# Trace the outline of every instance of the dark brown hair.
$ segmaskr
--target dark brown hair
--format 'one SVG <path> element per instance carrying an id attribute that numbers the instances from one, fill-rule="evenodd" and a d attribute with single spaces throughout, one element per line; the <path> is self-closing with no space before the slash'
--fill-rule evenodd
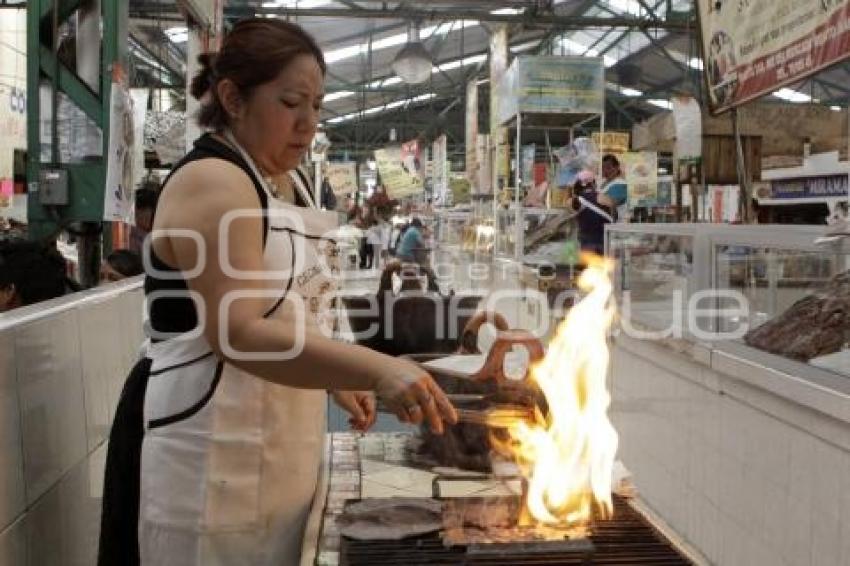
<path id="1" fill-rule="evenodd" d="M 248 98 L 256 87 L 274 80 L 285 67 L 300 54 L 314 56 L 324 75 L 326 69 L 323 54 L 313 38 L 297 24 L 277 19 L 251 18 L 237 22 L 225 38 L 218 53 L 204 53 L 197 58 L 202 67 L 191 83 L 191 95 L 200 100 L 209 92 L 209 100 L 204 100 L 197 118 L 200 126 L 220 130 L 228 125 L 228 116 L 217 94 L 217 84 L 224 79 L 229 79 L 235 84 L 243 98 Z"/>

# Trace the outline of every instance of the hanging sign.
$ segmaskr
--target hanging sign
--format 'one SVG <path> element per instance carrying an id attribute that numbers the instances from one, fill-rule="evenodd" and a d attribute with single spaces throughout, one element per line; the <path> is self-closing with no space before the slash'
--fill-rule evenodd
<path id="1" fill-rule="evenodd" d="M 630 132 L 613 132 L 607 131 L 605 132 L 593 132 L 591 136 L 594 143 L 598 149 L 601 155 L 609 154 L 613 154 L 617 155 L 628 152 L 630 148 Z"/>
<path id="2" fill-rule="evenodd" d="M 657 152 L 630 152 L 622 155 L 622 165 L 624 176 L 628 185 L 628 203 L 630 208 L 641 206 L 654 206 L 658 199 Z"/>
<path id="3" fill-rule="evenodd" d="M 422 193 L 424 189 L 423 179 L 418 172 L 419 164 L 415 149 L 408 143 L 403 151 L 402 146 L 396 146 L 375 150 L 374 154 L 381 180 L 386 189 L 388 196 L 393 199 L 398 199 Z"/>
<path id="4" fill-rule="evenodd" d="M 850 56 L 850 0 L 721 0 L 698 0 L 703 52 L 711 107 L 716 114 L 794 83 Z"/>
<path id="5" fill-rule="evenodd" d="M 104 200 L 103 220 L 130 222 L 133 208 L 133 167 L 134 123 L 132 98 L 126 85 L 126 77 L 122 68 L 116 64 L 113 69 L 113 79 L 110 91 L 110 110 L 107 167 Z"/>
<path id="6" fill-rule="evenodd" d="M 352 162 L 327 162 L 325 166 L 326 168 L 325 173 L 334 195 L 339 196 L 346 195 L 357 192 L 358 188 L 356 163 Z"/>
<path id="7" fill-rule="evenodd" d="M 674 154 L 677 160 L 691 161 L 701 158 L 702 154 L 702 112 L 698 102 L 694 98 L 686 96 L 675 96 L 672 100 L 672 110 L 675 132 L 675 145 Z"/>
<path id="8" fill-rule="evenodd" d="M 499 93 L 499 120 L 503 123 L 510 120 L 519 113 L 580 114 L 599 114 L 604 112 L 605 98 L 605 69 L 601 58 L 586 57 L 539 56 L 518 56 L 514 60 L 508 72 L 493 91 Z"/>

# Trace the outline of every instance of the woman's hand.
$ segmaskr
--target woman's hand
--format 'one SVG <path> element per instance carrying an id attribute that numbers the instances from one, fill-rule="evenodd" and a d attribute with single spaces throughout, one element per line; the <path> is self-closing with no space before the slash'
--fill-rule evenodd
<path id="1" fill-rule="evenodd" d="M 381 367 L 374 388 L 376 394 L 401 422 L 419 424 L 426 420 L 434 433 L 442 434 L 444 430 L 444 421 L 454 425 L 457 421 L 457 413 L 445 394 L 429 374 L 419 366 L 407 360 L 396 358 L 392 362 Z"/>
<path id="2" fill-rule="evenodd" d="M 374 423 L 376 419 L 376 405 L 374 393 L 366 391 L 333 391 L 332 396 L 336 404 L 350 414 L 350 418 L 348 422 L 353 429 L 362 432 L 366 432 Z"/>

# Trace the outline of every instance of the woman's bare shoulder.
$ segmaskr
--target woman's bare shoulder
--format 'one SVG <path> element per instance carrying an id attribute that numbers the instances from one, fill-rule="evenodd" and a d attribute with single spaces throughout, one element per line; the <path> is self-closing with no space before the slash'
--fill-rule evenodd
<path id="1" fill-rule="evenodd" d="M 189 162 L 175 172 L 164 188 L 157 207 L 157 218 L 163 216 L 172 219 L 176 216 L 203 216 L 208 213 L 240 207 L 248 208 L 257 206 L 259 201 L 251 179 L 244 170 L 232 163 L 221 159 L 210 158 Z"/>

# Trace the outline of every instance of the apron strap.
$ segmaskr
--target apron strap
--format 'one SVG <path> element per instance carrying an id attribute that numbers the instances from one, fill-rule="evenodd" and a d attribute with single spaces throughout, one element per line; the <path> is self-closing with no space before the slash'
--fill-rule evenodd
<path id="1" fill-rule="evenodd" d="M 310 189 L 311 185 L 309 180 L 304 172 L 300 167 L 297 167 L 288 173 L 304 202 L 309 208 L 316 209 L 317 207 Z"/>
<path id="2" fill-rule="evenodd" d="M 595 204 L 580 196 L 577 197 L 582 206 L 587 208 L 591 210 L 604 219 L 611 223 L 614 223 L 613 217 Z"/>

